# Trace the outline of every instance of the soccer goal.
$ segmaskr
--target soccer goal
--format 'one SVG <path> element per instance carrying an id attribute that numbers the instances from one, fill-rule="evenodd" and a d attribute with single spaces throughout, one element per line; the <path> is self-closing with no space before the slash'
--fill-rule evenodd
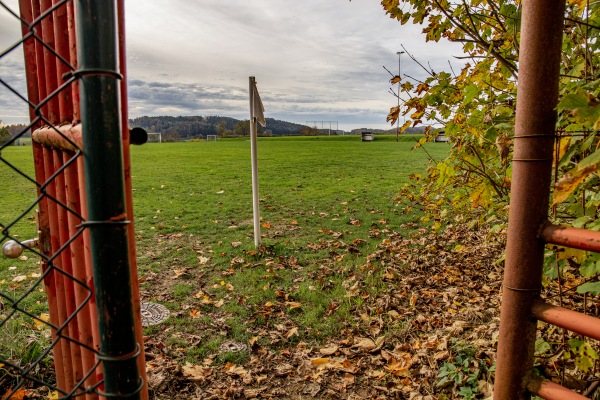
<path id="1" fill-rule="evenodd" d="M 148 143 L 162 143 L 162 133 L 153 133 L 149 132 L 147 133 L 148 137 Z"/>
<path id="2" fill-rule="evenodd" d="M 217 135 L 207 135 L 206 137 L 206 141 L 217 141 Z"/>

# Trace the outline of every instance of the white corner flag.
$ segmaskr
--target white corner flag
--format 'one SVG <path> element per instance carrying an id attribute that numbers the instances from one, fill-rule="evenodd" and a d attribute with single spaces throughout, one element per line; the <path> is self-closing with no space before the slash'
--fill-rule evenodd
<path id="1" fill-rule="evenodd" d="M 252 89 L 251 100 L 253 103 L 251 110 L 252 114 L 251 116 L 256 119 L 256 120 L 262 127 L 266 127 L 266 121 L 264 115 L 264 107 L 257 89 L 256 84 L 254 77 L 250 77 L 251 81 Z"/>
<path id="2" fill-rule="evenodd" d="M 260 98 L 256 85 L 255 77 L 249 77 L 249 84 L 250 110 L 251 163 L 252 163 L 252 183 L 253 205 L 254 235 L 254 241 L 255 247 L 258 247 L 260 243 L 260 222 L 259 201 L 258 178 L 257 155 L 257 131 L 256 122 L 260 123 L 263 128 L 266 124 L 264 113 L 264 107 Z"/>

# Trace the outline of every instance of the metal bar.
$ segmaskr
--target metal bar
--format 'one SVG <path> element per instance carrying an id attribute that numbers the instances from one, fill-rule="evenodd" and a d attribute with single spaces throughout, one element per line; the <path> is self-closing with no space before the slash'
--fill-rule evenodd
<path id="1" fill-rule="evenodd" d="M 498 400 L 514 400 L 531 398 L 523 384 L 533 365 L 536 322 L 530 318 L 533 301 L 539 297 L 545 244 L 537 238 L 538 229 L 547 219 L 553 152 L 555 123 L 563 23 L 564 0 L 530 0 L 522 3 L 521 37 L 515 130 L 515 137 L 528 136 L 528 140 L 515 140 L 512 184 L 501 314 L 494 396 Z"/>
<path id="2" fill-rule="evenodd" d="M 53 14 L 54 19 L 53 32 L 55 40 L 55 50 L 64 60 L 69 60 L 70 56 L 68 36 L 68 20 L 66 3 L 56 9 Z M 61 123 L 71 121 L 73 116 L 73 105 L 72 101 L 71 90 L 63 90 L 57 95 L 59 107 L 59 120 Z M 55 58 L 56 70 L 56 77 L 57 83 L 62 81 L 65 74 L 70 71 L 70 67 L 63 62 L 57 57 Z M 56 6 L 59 0 L 52 0 L 52 6 Z"/>
<path id="3" fill-rule="evenodd" d="M 48 298 L 50 309 L 50 320 L 53 326 L 60 327 L 67 317 L 65 313 L 65 304 L 63 296 L 64 291 L 62 281 L 62 275 L 55 270 L 60 267 L 60 257 L 52 259 L 51 263 L 46 263 L 46 269 L 53 268 L 44 280 L 44 287 Z M 57 376 L 59 373 L 63 376 L 63 380 L 59 385 L 60 389 L 68 392 L 69 383 L 73 381 L 70 358 L 70 350 L 69 343 L 62 339 L 57 341 L 54 351 Z M 47 220 L 46 234 L 49 238 L 49 248 L 44 252 L 50 259 L 60 247 L 60 243 L 58 237 L 58 221 L 56 209 L 56 204 L 45 197 L 47 208 L 46 212 Z M 42 180 L 45 184 L 45 193 L 56 199 L 55 185 L 55 181 L 47 181 L 54 173 L 52 154 L 52 150 L 48 149 L 43 149 L 42 161 L 45 175 Z M 52 329 L 53 337 L 62 337 L 63 333 Z"/>
<path id="4" fill-rule="evenodd" d="M 65 335 L 75 341 L 79 340 L 78 329 L 76 325 L 76 319 L 72 319 L 67 325 L 66 321 L 74 314 L 77 307 L 76 305 L 73 281 L 66 276 L 62 275 L 61 278 L 63 286 L 62 298 L 64 299 L 64 314 L 66 318 L 60 321 L 65 327 Z M 71 391 L 76 383 L 83 378 L 81 354 L 80 348 L 76 342 L 68 341 L 68 345 L 70 349 L 70 358 L 72 373 L 72 381 L 67 382 L 66 391 Z M 57 204 L 56 206 L 57 220 L 57 234 L 59 242 L 59 246 L 63 247 L 70 239 L 68 225 L 68 214 L 65 208 Z M 60 204 L 67 204 L 65 175 L 64 171 L 56 176 L 54 188 L 55 188 L 56 198 Z M 60 261 L 61 271 L 71 276 L 73 275 L 71 261 L 72 257 L 69 246 L 59 253 Z M 52 150 L 54 167 L 54 171 L 59 171 L 63 166 L 63 150 Z"/>
<path id="5" fill-rule="evenodd" d="M 74 292 L 77 307 L 87 301 L 86 306 L 80 310 L 77 316 L 77 322 L 79 341 L 90 348 L 94 348 L 94 343 L 92 327 L 92 321 L 95 321 L 96 314 L 89 311 L 92 309 L 90 300 L 91 292 L 91 288 L 75 283 Z M 83 236 L 76 227 L 83 221 L 77 217 L 74 213 L 68 212 L 68 223 L 69 237 L 77 237 L 70 245 L 73 276 L 81 282 L 87 282 L 91 276 L 86 273 L 84 249 L 84 240 Z M 79 172 L 77 163 L 72 163 L 65 170 L 66 203 L 70 209 L 74 210 L 81 216 L 80 195 L 78 178 Z M 86 374 L 90 371 L 95 368 L 95 353 L 82 346 L 80 349 L 82 362 L 83 373 Z M 84 385 L 87 389 L 95 386 L 97 382 L 95 374 L 91 374 L 86 380 Z M 63 152 L 63 161 L 66 165 L 68 156 Z M 91 400 L 93 395 L 89 394 L 85 397 Z"/>
<path id="6" fill-rule="evenodd" d="M 581 395 L 549 380 L 538 378 L 527 381 L 527 389 L 532 393 L 547 400 L 589 400 L 589 398 Z"/>
<path id="7" fill-rule="evenodd" d="M 584 229 L 560 226 L 547 223 L 542 228 L 540 232 L 540 238 L 546 242 L 552 244 L 595 252 L 600 252 L 600 232 Z"/>
<path id="8" fill-rule="evenodd" d="M 46 70 L 45 72 L 46 94 L 49 95 L 58 87 L 58 82 L 56 78 L 56 57 L 45 45 L 42 50 L 43 52 L 44 62 Z M 55 48 L 54 31 L 53 27 L 54 21 L 54 14 L 50 14 L 41 20 L 41 26 L 43 41 L 49 48 Z M 58 97 L 55 97 L 48 100 L 48 114 L 45 116 L 50 123 L 55 124 L 59 124 L 59 106 Z M 51 8 L 52 6 L 51 0 L 40 0 L 40 8 L 42 13 Z M 44 98 L 40 98 L 40 100 L 44 100 Z"/>
<path id="9" fill-rule="evenodd" d="M 126 217 L 124 173 L 119 97 L 120 87 L 117 81 L 117 28 L 115 3 L 111 1 L 87 0 L 74 0 L 80 79 L 80 93 L 88 217 L 87 225 L 90 233 L 98 323 L 101 341 L 99 358 L 102 362 L 104 373 L 104 391 L 107 395 L 139 399 L 142 385 L 136 361 L 142 346 L 136 340 L 133 305 L 128 233 Z"/>
<path id="10" fill-rule="evenodd" d="M 124 76 L 120 83 L 121 95 L 121 128 L 123 140 L 123 152 L 127 219 L 132 222 L 128 225 L 129 251 L 131 274 L 132 294 L 132 298 L 134 309 L 134 318 L 136 333 L 136 339 L 139 344 L 143 343 L 143 333 L 141 313 L 141 302 L 139 292 L 139 283 L 137 265 L 137 258 L 135 242 L 134 215 L 132 189 L 131 168 L 130 147 L 130 134 L 128 113 L 127 74 L 126 40 L 125 17 L 125 7 L 124 0 L 117 0 L 119 55 L 120 72 Z M 140 393 L 140 398 L 144 400 L 149 400 L 147 380 L 145 355 L 143 349 L 137 359 L 137 363 L 139 372 L 144 385 Z"/>
<path id="11" fill-rule="evenodd" d="M 92 260 L 90 232 L 87 228 L 83 232 L 83 250 L 85 274 L 87 283 L 89 288 L 94 288 Z M 83 157 L 79 157 L 77 161 L 79 187 L 80 193 L 81 214 L 84 219 L 88 221 L 88 213 L 87 200 L 85 195 L 86 189 Z M 94 348 L 97 348 L 100 342 L 100 337 L 99 328 L 97 323 L 98 319 L 95 297 L 93 295 L 89 303 L 88 311 L 90 316 L 92 340 L 94 344 Z M 102 366 L 98 365 L 95 372 L 89 378 L 94 384 L 103 380 L 103 376 Z"/>
<path id="12" fill-rule="evenodd" d="M 598 340 L 600 340 L 600 319 L 595 317 L 560 307 L 549 304 L 541 300 L 538 300 L 533 303 L 532 310 L 533 316 L 537 319 L 582 335 Z"/>
<path id="13" fill-rule="evenodd" d="M 70 0 L 67 4 L 67 18 L 68 32 L 69 54 L 69 58 L 72 66 L 76 71 L 78 66 L 75 28 L 74 11 L 74 5 Z M 71 86 L 71 98 L 73 103 L 72 116 L 72 123 L 75 124 L 79 121 L 79 114 L 80 116 L 79 105 L 80 101 L 79 94 L 79 83 L 76 79 Z"/>
<path id="14" fill-rule="evenodd" d="M 35 130 L 32 134 L 32 140 L 37 143 L 53 148 L 57 148 L 69 151 L 75 151 L 83 147 L 81 125 L 79 124 L 74 126 L 69 124 L 70 125 L 63 125 L 59 127 L 43 127 Z"/>

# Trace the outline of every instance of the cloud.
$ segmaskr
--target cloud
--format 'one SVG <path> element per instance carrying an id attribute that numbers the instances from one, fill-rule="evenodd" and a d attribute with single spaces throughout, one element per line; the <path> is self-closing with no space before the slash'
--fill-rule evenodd
<path id="1" fill-rule="evenodd" d="M 386 16 L 378 1 L 368 0 L 252 0 L 204 0 L 200 2 L 185 0 L 126 0 L 127 49 L 130 116 L 210 114 L 248 118 L 248 76 L 255 76 L 269 117 L 303 123 L 308 119 L 339 120 L 342 128 L 349 129 L 356 125 L 373 124 L 384 128 L 387 113 L 397 100 L 389 93 L 389 74 L 382 68 L 384 64 L 394 75 L 398 68 L 398 52 L 404 46 L 421 61 L 437 70 L 445 69 L 453 54 L 460 54 L 460 47 L 426 42 L 419 26 L 402 25 Z M 17 20 L 0 8 L 0 51 L 19 39 L 20 28 Z M 402 72 L 417 79 L 425 77 L 422 68 L 405 56 L 402 61 Z M 11 76 L 20 61 L 15 57 L 8 64 L 0 58 L 0 76 Z M 5 92 L 0 91 L 0 104 L 11 105 Z M 27 114 L 17 109 L 3 109 L 2 113 Z M 16 9 L 17 0 L 9 0 L 8 4 Z M 455 69 L 460 69 L 461 62 L 454 61 Z"/>

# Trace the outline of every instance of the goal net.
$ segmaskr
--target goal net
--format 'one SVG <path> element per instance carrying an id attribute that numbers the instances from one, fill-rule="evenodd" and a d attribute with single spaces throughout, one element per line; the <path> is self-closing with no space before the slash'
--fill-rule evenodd
<path id="1" fill-rule="evenodd" d="M 217 135 L 207 135 L 206 138 L 207 141 L 217 141 Z"/>
<path id="2" fill-rule="evenodd" d="M 162 143 L 162 133 L 151 133 L 149 132 L 147 133 L 148 137 L 148 143 Z"/>

